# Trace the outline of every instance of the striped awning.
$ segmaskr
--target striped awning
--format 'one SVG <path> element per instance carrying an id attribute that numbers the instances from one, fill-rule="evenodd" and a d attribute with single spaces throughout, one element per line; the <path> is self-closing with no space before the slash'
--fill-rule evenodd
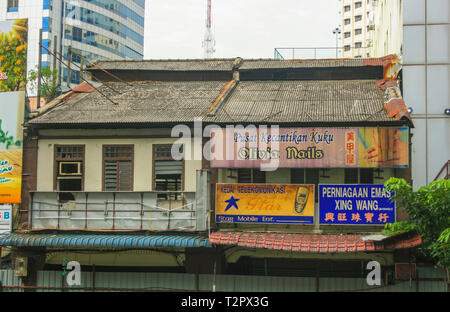
<path id="1" fill-rule="evenodd" d="M 232 245 L 249 248 L 260 248 L 293 252 L 320 253 L 342 253 L 355 252 L 386 251 L 399 249 L 416 247 L 422 243 L 419 233 L 415 231 L 388 237 L 380 235 L 356 234 L 331 235 L 321 234 L 304 234 L 282 233 L 265 233 L 243 232 L 219 232 L 211 233 L 210 242 L 217 245 Z"/>
<path id="2" fill-rule="evenodd" d="M 0 246 L 27 247 L 67 248 L 93 248 L 100 249 L 133 248 L 172 247 L 212 247 L 207 237 L 196 236 L 160 235 L 121 235 L 115 234 L 108 235 L 86 234 L 17 234 L 15 233 L 4 236 L 0 236 Z"/>

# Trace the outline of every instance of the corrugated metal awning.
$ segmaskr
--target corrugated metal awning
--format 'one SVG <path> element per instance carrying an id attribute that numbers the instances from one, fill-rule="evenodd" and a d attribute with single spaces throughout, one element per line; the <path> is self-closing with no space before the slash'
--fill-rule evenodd
<path id="1" fill-rule="evenodd" d="M 211 233 L 210 240 L 211 244 L 224 245 L 233 245 L 250 248 L 261 248 L 294 252 L 321 253 L 337 253 L 356 252 L 379 251 L 386 251 L 398 249 L 416 247 L 422 243 L 420 235 L 416 232 L 410 232 L 394 236 L 387 237 L 362 234 L 327 235 L 319 234 L 303 234 L 281 233 L 256 233 L 234 232 L 217 232 Z"/>
<path id="2" fill-rule="evenodd" d="M 99 248 L 103 249 L 118 248 L 141 248 L 164 247 L 211 247 L 207 237 L 194 236 L 158 235 L 120 235 L 74 234 L 11 234 L 6 236 L 0 236 L 0 246 L 29 247 L 69 248 Z"/>

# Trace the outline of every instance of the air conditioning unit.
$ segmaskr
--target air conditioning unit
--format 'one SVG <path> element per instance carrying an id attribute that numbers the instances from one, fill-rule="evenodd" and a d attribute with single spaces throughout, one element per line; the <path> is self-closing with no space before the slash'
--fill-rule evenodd
<path id="1" fill-rule="evenodd" d="M 59 175 L 64 176 L 81 175 L 81 162 L 60 162 L 59 165 Z"/>
<path id="2" fill-rule="evenodd" d="M 24 257 L 17 257 L 15 260 L 15 275 L 19 277 L 26 277 L 27 275 L 27 270 L 28 258 Z"/>

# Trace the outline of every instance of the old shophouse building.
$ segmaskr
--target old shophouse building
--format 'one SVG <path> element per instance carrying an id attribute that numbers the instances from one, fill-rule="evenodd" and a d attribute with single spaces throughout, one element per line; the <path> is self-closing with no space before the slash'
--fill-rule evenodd
<path id="1" fill-rule="evenodd" d="M 290 61 L 229 59 L 188 60 L 100 61 L 88 69 L 92 79 L 101 82 L 100 86 L 83 83 L 32 115 L 25 126 L 24 177 L 20 223 L 12 234 L 0 240 L 2 245 L 12 247 L 15 257 L 27 260 L 26 285 L 44 285 L 45 274 L 61 274 L 61 265 L 76 260 L 82 265 L 82 287 L 96 287 L 123 288 L 128 278 L 127 288 L 209 290 L 333 290 L 327 283 L 351 278 L 365 287 L 366 264 L 374 259 L 382 265 L 384 286 L 394 283 L 395 263 L 412 261 L 409 252 L 422 243 L 416 232 L 388 238 L 380 234 L 385 223 L 404 219 L 405 215 L 391 203 L 382 185 L 390 176 L 410 179 L 410 129 L 413 125 L 398 87 L 396 56 L 377 59 Z M 190 133 L 189 137 L 180 142 L 180 133 Z M 262 167 L 270 160 L 276 161 L 276 166 Z M 184 157 L 176 158 L 172 152 L 175 142 L 176 152 Z M 107 282 L 107 276 L 115 276 L 115 282 Z"/>

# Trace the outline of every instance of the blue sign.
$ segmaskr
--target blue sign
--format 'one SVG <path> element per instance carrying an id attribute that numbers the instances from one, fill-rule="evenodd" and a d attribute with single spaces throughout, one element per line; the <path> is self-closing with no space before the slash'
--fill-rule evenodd
<path id="1" fill-rule="evenodd" d="M 395 208 L 395 203 L 390 200 L 393 194 L 382 185 L 350 185 L 319 185 L 319 220 L 320 224 L 348 225 L 384 225 L 387 223 L 394 223 L 396 219 Z"/>

